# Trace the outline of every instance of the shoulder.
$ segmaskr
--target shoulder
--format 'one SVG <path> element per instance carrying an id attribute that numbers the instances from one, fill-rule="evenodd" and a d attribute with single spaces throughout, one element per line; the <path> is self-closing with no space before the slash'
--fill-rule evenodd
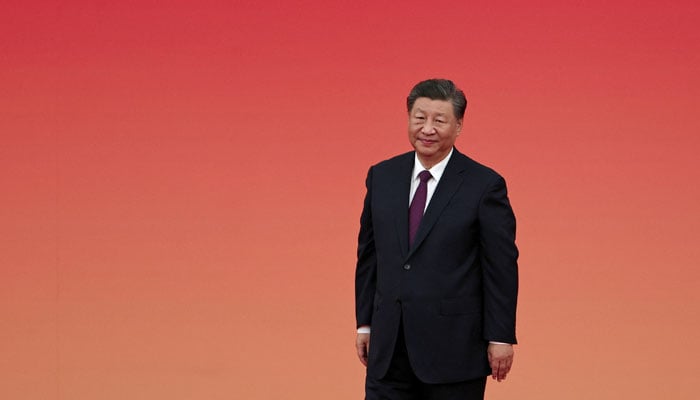
<path id="1" fill-rule="evenodd" d="M 451 167 L 455 169 L 458 173 L 463 172 L 468 174 L 473 178 L 477 178 L 488 182 L 492 182 L 498 180 L 503 180 L 503 177 L 496 171 L 492 168 L 474 160 L 455 149 L 452 158 L 448 164 L 448 168 Z"/>
<path id="2" fill-rule="evenodd" d="M 412 163 L 414 159 L 414 152 L 410 151 L 379 162 L 372 166 L 378 168 L 384 168 L 391 167 L 397 165 L 403 165 L 408 162 Z"/>
<path id="3" fill-rule="evenodd" d="M 410 151 L 393 157 L 374 164 L 371 168 L 375 173 L 388 173 L 403 172 L 407 168 L 412 169 L 414 160 L 415 159 L 414 152 Z"/>

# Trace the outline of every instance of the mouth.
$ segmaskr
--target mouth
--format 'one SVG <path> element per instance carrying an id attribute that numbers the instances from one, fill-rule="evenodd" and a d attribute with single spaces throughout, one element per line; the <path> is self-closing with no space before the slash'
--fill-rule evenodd
<path id="1" fill-rule="evenodd" d="M 418 139 L 418 141 L 422 143 L 424 145 L 429 145 L 433 144 L 437 142 L 436 140 L 422 139 Z"/>

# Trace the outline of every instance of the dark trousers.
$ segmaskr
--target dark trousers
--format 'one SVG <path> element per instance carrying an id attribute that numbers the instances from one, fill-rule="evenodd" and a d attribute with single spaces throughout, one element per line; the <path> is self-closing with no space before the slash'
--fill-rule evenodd
<path id="1" fill-rule="evenodd" d="M 386 376 L 381 379 L 376 379 L 366 376 L 366 400 L 484 400 L 486 377 L 468 381 L 444 384 L 428 384 L 420 381 L 413 372 L 409 360 L 403 332 L 403 326 L 400 326 L 396 345 L 390 366 Z"/>

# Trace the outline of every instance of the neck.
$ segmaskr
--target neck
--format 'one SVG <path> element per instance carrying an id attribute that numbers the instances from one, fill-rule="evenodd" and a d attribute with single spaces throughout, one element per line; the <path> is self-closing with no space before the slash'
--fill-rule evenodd
<path id="1" fill-rule="evenodd" d="M 427 158 L 423 157 L 420 155 L 418 155 L 418 159 L 420 163 L 426 170 L 430 169 L 438 163 L 445 159 L 449 153 L 448 151 L 448 153 L 441 155 L 437 155 L 434 157 Z"/>

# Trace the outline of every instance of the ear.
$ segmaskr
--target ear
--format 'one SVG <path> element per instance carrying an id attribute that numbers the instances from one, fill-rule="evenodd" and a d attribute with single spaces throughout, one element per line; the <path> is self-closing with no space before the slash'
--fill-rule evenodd
<path id="1" fill-rule="evenodd" d="M 458 119 L 457 122 L 457 135 L 461 134 L 461 132 L 463 124 L 463 119 Z"/>

